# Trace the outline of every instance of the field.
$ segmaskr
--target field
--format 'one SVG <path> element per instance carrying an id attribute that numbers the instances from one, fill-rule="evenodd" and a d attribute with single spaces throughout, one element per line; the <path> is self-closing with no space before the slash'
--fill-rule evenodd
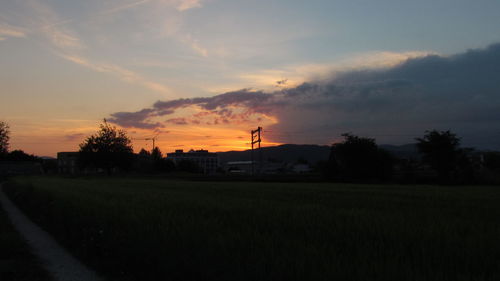
<path id="1" fill-rule="evenodd" d="M 41 281 L 47 281 L 51 279 L 48 273 L 44 270 L 43 270 L 39 260 L 32 254 L 30 248 L 10 222 L 4 209 L 0 206 L 0 280 L 5 281 L 30 281 L 34 280 Z"/>
<path id="2" fill-rule="evenodd" d="M 33 219 L 46 229 L 83 261 L 111 280 L 364 280 L 500 280 L 500 187 L 475 186 L 434 186 L 356 185 L 321 183 L 194 182 L 154 179 L 129 179 L 107 178 L 71 179 L 38 177 L 13 179 L 5 188 L 11 198 Z"/>

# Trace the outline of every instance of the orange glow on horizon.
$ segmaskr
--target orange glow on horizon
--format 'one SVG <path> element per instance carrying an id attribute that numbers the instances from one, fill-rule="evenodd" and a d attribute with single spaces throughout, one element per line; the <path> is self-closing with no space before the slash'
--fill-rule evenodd
<path id="1" fill-rule="evenodd" d="M 218 125 L 175 125 L 156 132 L 149 130 L 119 128 L 126 131 L 128 136 L 132 141 L 134 152 L 138 152 L 143 148 L 149 151 L 152 149 L 152 141 L 146 139 L 157 135 L 155 144 L 165 155 L 178 149 L 183 149 L 184 151 L 204 149 L 212 152 L 239 151 L 250 149 L 250 130 L 255 129 L 248 124 L 222 124 Z M 100 122 L 92 120 L 74 120 L 70 122 L 62 122 L 52 127 L 44 127 L 39 124 L 31 123 L 20 126 L 11 126 L 11 133 L 10 150 L 19 149 L 33 155 L 56 157 L 57 152 L 70 151 L 79 151 L 79 145 L 89 136 L 98 132 Z M 267 139 L 264 135 L 262 146 L 271 146 L 283 144 Z M 268 126 L 277 120 L 271 116 L 266 116 Z"/>

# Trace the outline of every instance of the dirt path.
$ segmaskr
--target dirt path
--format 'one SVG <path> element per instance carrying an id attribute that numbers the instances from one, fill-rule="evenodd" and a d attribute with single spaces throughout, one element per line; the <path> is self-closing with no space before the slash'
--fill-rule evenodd
<path id="1" fill-rule="evenodd" d="M 7 213 L 17 231 L 26 239 L 28 243 L 34 250 L 34 254 L 38 256 L 43 262 L 47 270 L 51 273 L 55 280 L 60 281 L 102 281 L 103 279 L 99 277 L 92 271 L 73 257 L 54 240 L 48 233 L 44 231 L 25 216 L 7 197 L 4 193 L 0 183 L 0 203 Z"/>

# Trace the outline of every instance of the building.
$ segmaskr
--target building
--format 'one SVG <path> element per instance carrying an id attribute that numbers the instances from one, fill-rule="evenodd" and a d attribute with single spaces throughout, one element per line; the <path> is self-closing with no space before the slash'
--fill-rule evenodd
<path id="1" fill-rule="evenodd" d="M 58 172 L 64 174 L 75 174 L 79 171 L 78 166 L 78 157 L 79 153 L 77 152 L 58 152 L 57 154 L 57 158 Z"/>
<path id="2" fill-rule="evenodd" d="M 252 161 L 230 161 L 225 164 L 225 169 L 226 173 L 231 174 L 252 174 Z"/>
<path id="3" fill-rule="evenodd" d="M 219 163 L 218 157 L 216 153 L 211 153 L 206 150 L 190 150 L 189 152 L 185 152 L 182 150 L 177 150 L 172 153 L 167 153 L 167 158 L 173 161 L 177 165 L 182 162 L 185 161 L 196 163 L 201 170 L 202 170 L 204 174 L 212 174 L 216 173 Z"/>
<path id="4" fill-rule="evenodd" d="M 286 163 L 277 163 L 263 162 L 262 165 L 258 161 L 251 162 L 253 161 L 230 161 L 224 164 L 224 168 L 225 172 L 229 174 L 239 174 L 243 175 L 262 174 L 281 174 L 289 172 Z"/>

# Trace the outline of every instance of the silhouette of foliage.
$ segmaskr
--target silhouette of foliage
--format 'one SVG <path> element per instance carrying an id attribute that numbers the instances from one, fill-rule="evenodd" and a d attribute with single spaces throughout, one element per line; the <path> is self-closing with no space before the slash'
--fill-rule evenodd
<path id="1" fill-rule="evenodd" d="M 417 147 L 420 153 L 423 154 L 423 161 L 432 167 L 438 174 L 439 179 L 442 181 L 449 181 L 452 173 L 454 171 L 458 168 L 459 160 L 464 166 L 464 152 L 459 149 L 460 139 L 455 134 L 448 131 L 441 131 L 433 130 L 431 131 L 427 131 L 423 138 L 416 138 L 417 142 Z"/>
<path id="2" fill-rule="evenodd" d="M 150 156 L 151 154 L 151 153 L 143 148 L 142 148 L 139 153 L 139 156 Z"/>
<path id="3" fill-rule="evenodd" d="M 158 161 L 160 161 L 163 157 L 163 155 L 161 151 L 158 147 L 154 147 L 153 152 L 152 150 L 151 156 L 155 162 Z"/>
<path id="4" fill-rule="evenodd" d="M 132 164 L 134 157 L 131 141 L 123 130 L 119 130 L 115 127 L 108 124 L 104 118 L 104 122 L 100 126 L 100 130 L 95 134 L 89 137 L 80 145 L 79 162 L 82 167 L 99 168 L 104 169 L 109 175 L 115 168 L 124 169 L 128 169 Z"/>
<path id="5" fill-rule="evenodd" d="M 10 161 L 22 161 L 37 162 L 41 162 L 41 159 L 31 154 L 31 155 L 26 153 L 22 150 L 14 150 L 10 152 L 6 154 L 5 153 L 4 159 Z"/>
<path id="6" fill-rule="evenodd" d="M 389 179 L 392 175 L 393 161 L 391 155 L 377 146 L 375 139 L 359 137 L 348 133 L 341 135 L 345 138 L 343 142 L 335 144 L 332 146 L 329 160 L 326 169 L 329 177 L 338 179 L 353 180 L 380 179 Z"/>
<path id="7" fill-rule="evenodd" d="M 2 121 L 0 121 L 0 157 L 1 157 L 8 153 L 9 146 L 10 134 L 9 125 L 6 123 Z"/>
<path id="8" fill-rule="evenodd" d="M 158 172 L 169 172 L 174 170 L 175 168 L 175 164 L 170 160 L 165 159 L 161 151 L 158 147 L 155 147 L 152 152 L 151 156 L 153 163 L 154 170 Z"/>

